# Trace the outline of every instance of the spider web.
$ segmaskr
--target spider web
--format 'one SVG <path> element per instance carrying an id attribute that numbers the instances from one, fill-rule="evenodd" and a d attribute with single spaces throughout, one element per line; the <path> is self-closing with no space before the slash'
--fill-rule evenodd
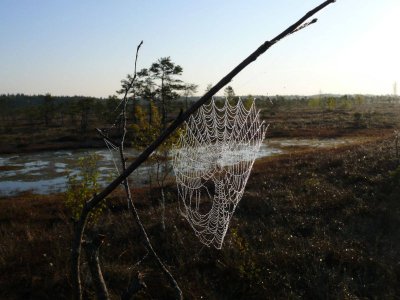
<path id="1" fill-rule="evenodd" d="M 184 132 L 178 142 L 173 161 L 173 167 L 176 177 L 179 197 L 183 204 L 182 213 L 189 223 L 202 243 L 208 246 L 213 245 L 216 249 L 221 249 L 229 224 L 236 207 L 241 199 L 255 159 L 265 136 L 267 127 L 259 118 L 259 111 L 255 107 L 254 101 L 248 110 L 239 98 L 237 104 L 230 104 L 228 100 L 224 101 L 222 107 L 218 107 L 214 99 L 210 103 L 201 107 L 184 125 Z"/>

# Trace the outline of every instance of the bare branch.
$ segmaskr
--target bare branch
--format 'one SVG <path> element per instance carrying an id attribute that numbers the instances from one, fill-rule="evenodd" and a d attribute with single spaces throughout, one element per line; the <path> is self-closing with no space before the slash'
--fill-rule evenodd
<path id="1" fill-rule="evenodd" d="M 71 273 L 74 299 L 82 300 L 82 292 L 80 272 L 80 260 L 82 244 L 83 234 L 87 222 L 87 218 L 93 208 L 93 206 L 88 205 L 90 201 L 87 201 L 82 209 L 80 218 L 74 225 L 74 235 L 71 250 Z M 143 43 L 143 40 L 137 47 L 135 59 L 135 64 L 134 75 L 126 88 L 123 100 L 123 111 L 122 115 L 124 124 L 124 130 L 119 149 L 121 154 L 123 154 L 123 146 L 126 133 L 126 111 L 127 97 L 130 89 L 132 88 L 137 76 L 136 69 L 138 54 L 139 50 Z M 115 141 L 113 141 L 109 138 L 99 129 L 97 130 L 103 138 L 115 145 Z M 98 275 L 95 270 L 96 266 L 96 261 L 92 260 L 93 268 L 92 276 L 94 277 Z M 102 287 L 105 295 L 108 295 L 107 289 L 105 283 Z M 124 178 L 124 182 L 129 192 L 127 177 Z M 125 170 L 125 160 L 123 160 L 123 166 Z M 101 276 L 100 266 L 98 266 L 99 271 Z M 89 255 L 87 259 L 91 259 Z M 102 289 L 99 286 L 99 291 Z M 131 197 L 129 193 L 128 198 Z"/>
<path id="2" fill-rule="evenodd" d="M 82 236 L 87 220 L 88 215 L 92 209 L 96 206 L 124 181 L 127 177 L 143 163 L 170 135 L 200 107 L 235 77 L 239 73 L 246 67 L 269 49 L 274 44 L 296 31 L 307 20 L 330 4 L 335 2 L 335 0 L 327 0 L 307 13 L 301 18 L 286 29 L 281 33 L 271 40 L 265 42 L 223 78 L 188 109 L 175 119 L 173 123 L 162 132 L 160 136 L 143 151 L 125 170 L 101 192 L 88 201 L 83 208 L 81 216 L 76 225 L 72 250 L 71 261 L 72 265 L 76 264 L 77 267 L 73 266 L 72 269 L 73 284 L 75 289 L 80 289 L 74 292 L 75 299 L 81 299 L 81 293 L 79 269 L 79 262 Z M 126 91 L 124 98 L 128 95 L 128 91 Z M 140 44 L 137 49 L 142 45 Z"/>
<path id="3" fill-rule="evenodd" d="M 124 187 L 128 202 L 128 207 L 138 225 L 146 246 L 148 250 L 156 260 L 159 266 L 167 277 L 170 283 L 174 288 L 176 292 L 177 299 L 183 299 L 183 295 L 181 290 L 177 282 L 174 277 L 163 263 L 158 255 L 154 249 L 148 236 L 135 205 L 134 204 L 129 186 L 128 177 L 126 177 L 122 183 Z M 122 167 L 122 172 L 126 172 L 126 161 L 124 153 L 124 144 L 125 138 L 127 131 L 127 120 L 126 113 L 127 101 L 126 94 L 124 100 L 125 101 L 122 112 L 123 118 L 123 133 L 121 141 L 119 145 L 120 162 Z M 135 64 L 134 75 L 130 87 L 132 87 L 135 79 L 136 79 L 136 66 L 138 51 L 142 42 L 137 48 Z M 136 288 L 140 288 L 140 285 L 135 285 Z M 133 289 L 132 293 L 136 289 Z M 130 293 L 127 294 L 130 295 Z"/>
<path id="4" fill-rule="evenodd" d="M 170 126 L 166 128 L 156 140 L 152 143 L 138 156 L 136 160 L 129 165 L 123 173 L 112 182 L 100 193 L 94 197 L 87 203 L 90 208 L 94 207 L 116 188 L 120 184 L 150 156 L 169 136 L 169 135 L 185 121 L 202 105 L 213 96 L 222 88 L 227 84 L 241 71 L 247 66 L 258 58 L 262 54 L 268 50 L 271 46 L 290 34 L 294 31 L 313 15 L 336 0 L 328 0 L 309 12 L 302 18 L 280 34 L 270 41 L 267 41 L 243 61 L 228 74 L 223 78 L 187 110 L 178 117 Z"/>

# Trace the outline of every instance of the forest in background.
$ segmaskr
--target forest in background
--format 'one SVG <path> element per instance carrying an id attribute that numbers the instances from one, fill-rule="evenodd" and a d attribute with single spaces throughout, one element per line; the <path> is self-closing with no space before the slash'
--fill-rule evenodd
<path id="1" fill-rule="evenodd" d="M 102 139 L 95 129 L 112 127 L 118 116 L 117 108 L 120 102 L 118 96 L 110 96 L 106 98 L 99 98 L 78 96 L 26 95 L 21 94 L 11 95 L 2 94 L 0 98 L 0 137 L 2 141 L 0 152 L 5 153 L 14 153 L 53 149 L 104 147 Z M 348 95 L 341 96 L 333 95 L 299 96 L 241 96 L 243 101 L 255 99 L 257 107 L 261 109 L 263 118 L 271 125 L 269 136 L 292 136 L 296 125 L 298 133 L 302 132 L 307 136 L 323 137 L 326 132 L 323 128 L 336 127 L 333 123 L 338 122 L 337 126 L 345 126 L 349 130 L 358 130 L 364 128 L 393 126 L 388 124 L 382 109 L 388 109 L 385 113 L 390 112 L 390 107 L 399 102 L 399 97 L 392 96 Z M 279 120 L 280 114 L 294 106 L 298 112 L 305 111 L 321 114 L 323 118 L 320 131 L 306 134 L 306 129 L 314 124 L 301 121 L 301 114 L 296 113 L 290 118 L 284 120 L 285 124 Z M 168 103 L 167 109 L 168 123 L 176 117 L 180 110 L 184 109 L 198 98 L 191 96 L 181 96 Z M 127 114 L 129 124 L 135 124 L 135 107 L 140 106 L 144 114 L 149 115 L 151 112 L 149 99 L 137 97 L 128 101 Z M 232 89 L 231 93 L 224 94 L 234 100 L 238 98 Z M 126 142 L 131 143 L 133 138 L 132 133 L 128 131 L 129 137 Z M 162 109 L 159 102 L 154 101 L 160 113 Z M 114 134 L 118 135 L 118 130 L 114 128 Z"/>

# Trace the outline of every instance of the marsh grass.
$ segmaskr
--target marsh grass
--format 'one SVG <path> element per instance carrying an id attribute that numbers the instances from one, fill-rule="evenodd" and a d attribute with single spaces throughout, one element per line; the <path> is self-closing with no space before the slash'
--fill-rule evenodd
<path id="1" fill-rule="evenodd" d="M 400 266 L 397 261 L 400 254 L 400 173 L 393 146 L 393 136 L 384 132 L 380 138 L 364 140 L 356 145 L 310 151 L 303 151 L 257 161 L 243 198 L 233 217 L 222 251 L 204 247 L 198 241 L 188 224 L 180 214 L 174 185 L 168 186 L 165 207 L 166 230 L 162 232 L 160 220 L 161 208 L 156 200 L 159 190 L 142 188 L 134 191 L 135 201 L 154 246 L 178 280 L 187 299 L 248 299 L 307 298 L 312 299 L 395 298 L 399 296 Z M 62 195 L 40 196 L 27 193 L 15 197 L 0 199 L 0 231 L 2 239 L 0 245 L 0 299 L 69 299 L 71 295 L 68 266 L 72 225 L 68 210 L 63 206 Z M 137 227 L 126 210 L 126 202 L 118 191 L 109 200 L 106 208 L 96 224 L 92 224 L 89 229 L 106 234 L 106 240 L 101 249 L 101 257 L 105 278 L 114 298 L 126 287 L 132 275 L 137 271 L 143 272 L 148 289 L 138 294 L 138 299 L 159 299 L 173 298 L 174 293 L 150 257 L 137 264 L 146 254 Z M 85 298 L 93 297 L 90 277 L 83 263 Z"/>
<path id="2" fill-rule="evenodd" d="M 400 172 L 392 130 L 399 127 L 400 106 L 392 103 L 360 103 L 352 106 L 310 107 L 307 102 L 281 101 L 269 106 L 268 102 L 261 103 L 262 115 L 271 125 L 267 137 L 323 138 L 350 137 L 354 140 L 352 144 L 334 149 L 297 147 L 288 154 L 257 160 L 244 195 L 233 217 L 221 251 L 201 246 L 186 220 L 180 215 L 175 185 L 169 182 L 165 190 L 165 232 L 161 224 L 160 190 L 147 188 L 133 190 L 134 200 L 154 246 L 178 281 L 187 299 L 332 299 L 383 298 L 394 299 L 400 297 Z M 26 193 L 17 196 L 0 198 L 0 299 L 70 299 L 72 294 L 68 268 L 73 223 L 70 212 L 64 205 L 64 195 L 58 194 L 45 196 Z M 90 224 L 88 230 L 102 233 L 107 237 L 100 251 L 103 273 L 113 298 L 117 298 L 127 286 L 130 279 L 138 270 L 143 274 L 148 288 L 137 295 L 138 299 L 172 299 L 174 293 L 142 244 L 138 228 L 128 213 L 122 191 L 116 191 L 109 199 L 97 221 Z M 0 137 L 3 142 L 0 151 L 5 152 L 46 150 L 101 145 L 102 141 L 91 132 L 79 136 L 70 128 L 37 128 L 22 125 L 11 130 L 4 130 Z M 85 298 L 89 299 L 94 297 L 89 274 L 85 263 L 82 264 L 82 274 Z M 13 166 L 4 166 L 1 171 L 11 170 Z"/>

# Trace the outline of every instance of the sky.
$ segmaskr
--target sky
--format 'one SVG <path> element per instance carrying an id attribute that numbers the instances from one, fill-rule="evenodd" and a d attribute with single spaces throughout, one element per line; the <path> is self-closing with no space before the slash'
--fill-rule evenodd
<path id="1" fill-rule="evenodd" d="M 271 39 L 296 21 L 308 11 L 323 2 L 323 0 L 201 0 L 84 0 L 0 0 L 0 94 L 9 93 L 68 95 L 107 97 L 120 88 L 120 81 L 133 71 L 136 47 L 142 39 L 144 43 L 139 53 L 138 68 L 147 68 L 159 58 L 170 56 L 173 62 L 183 67 L 182 81 L 199 84 L 197 95 L 202 95 L 208 84 L 215 84 L 232 69 L 265 41 Z M 400 91 L 400 0 L 338 0 L 316 15 L 318 22 L 290 36 L 276 44 L 235 78 L 230 84 L 238 95 L 312 95 L 322 93 L 345 94 L 370 94 L 385 95 L 394 93 L 393 85 L 396 81 Z"/>

